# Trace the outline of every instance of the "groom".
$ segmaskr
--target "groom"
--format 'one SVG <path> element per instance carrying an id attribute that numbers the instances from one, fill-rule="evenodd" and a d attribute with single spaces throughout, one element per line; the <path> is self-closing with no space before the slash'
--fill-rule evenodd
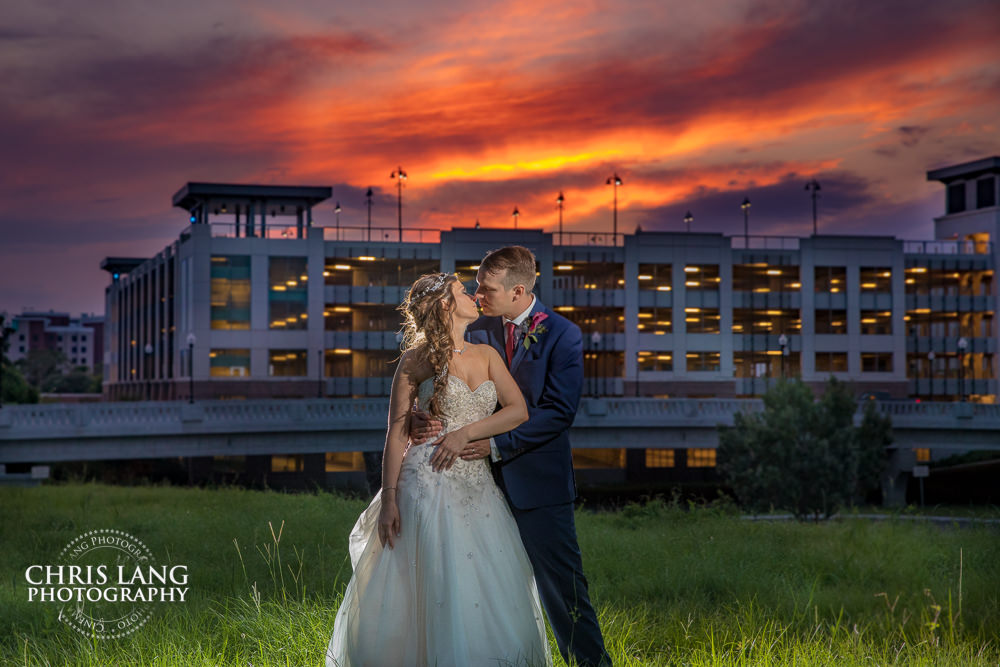
<path id="1" fill-rule="evenodd" d="M 478 269 L 476 295 L 484 315 L 466 329 L 469 342 L 491 344 L 506 361 L 529 407 L 530 419 L 511 432 L 497 436 L 490 441 L 472 442 L 461 457 L 467 460 L 489 456 L 500 485 L 510 505 L 533 569 L 541 598 L 560 651 L 567 663 L 572 655 L 580 666 L 611 666 L 588 591 L 575 529 L 574 508 L 576 490 L 568 432 L 578 408 L 583 383 L 582 336 L 578 326 L 544 306 L 532 293 L 536 275 L 536 260 L 530 250 L 516 245 L 489 252 Z M 441 422 L 414 420 L 414 439 L 418 442 L 437 435 Z"/>

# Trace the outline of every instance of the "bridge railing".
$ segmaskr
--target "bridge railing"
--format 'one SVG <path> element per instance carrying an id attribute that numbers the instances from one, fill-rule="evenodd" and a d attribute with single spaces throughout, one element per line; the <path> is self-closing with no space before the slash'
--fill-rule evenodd
<path id="1" fill-rule="evenodd" d="M 182 435 L 229 432 L 233 433 L 317 431 L 342 429 L 383 430 L 386 426 L 388 403 L 386 398 L 364 399 L 312 399 L 290 400 L 203 401 L 194 404 L 171 402 L 4 406 L 0 411 L 0 441 L 47 440 L 95 437 L 128 437 L 171 434 Z M 763 403 L 758 399 L 584 398 L 574 428 L 664 427 L 669 428 L 713 428 L 719 425 L 731 425 L 736 412 L 761 410 Z M 1000 405 L 893 401 L 880 401 L 875 404 L 880 412 L 890 415 L 896 428 L 917 427 L 927 429 L 1000 429 Z"/>

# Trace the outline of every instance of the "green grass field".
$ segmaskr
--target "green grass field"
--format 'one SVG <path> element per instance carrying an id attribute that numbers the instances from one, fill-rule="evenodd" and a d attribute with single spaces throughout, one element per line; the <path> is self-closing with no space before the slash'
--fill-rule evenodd
<path id="1" fill-rule="evenodd" d="M 366 501 L 327 494 L 287 494 L 230 489 L 214 490 L 76 485 L 0 489 L 0 665 L 322 665 L 340 595 L 351 573 L 345 538 Z M 749 522 L 715 509 L 686 509 L 653 503 L 605 513 L 578 512 L 578 530 L 592 593 L 616 665 L 876 665 L 893 664 L 996 665 L 1000 660 L 1000 529 L 995 526 L 943 527 L 900 521 L 873 522 L 849 519 L 829 523 Z M 160 604 L 147 626 L 121 640 L 87 639 L 57 620 L 57 603 L 28 602 L 24 570 L 31 563 L 55 563 L 63 547 L 83 531 L 112 527 L 142 539 L 160 562 L 189 565 L 191 591 L 186 603 Z"/>

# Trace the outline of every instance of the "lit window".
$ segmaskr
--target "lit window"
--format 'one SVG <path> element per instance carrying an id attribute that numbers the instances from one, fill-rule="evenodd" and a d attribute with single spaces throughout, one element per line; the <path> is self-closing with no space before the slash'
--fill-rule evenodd
<path id="1" fill-rule="evenodd" d="M 716 449 L 712 448 L 689 448 L 687 451 L 687 466 L 691 468 L 708 467 L 716 467 Z"/>
<path id="2" fill-rule="evenodd" d="M 674 449 L 645 449 L 645 468 L 671 468 L 675 466 L 675 453 Z"/>
<path id="3" fill-rule="evenodd" d="M 916 460 L 916 462 L 921 463 L 931 462 L 931 450 L 928 448 L 916 448 L 914 449 Z"/>

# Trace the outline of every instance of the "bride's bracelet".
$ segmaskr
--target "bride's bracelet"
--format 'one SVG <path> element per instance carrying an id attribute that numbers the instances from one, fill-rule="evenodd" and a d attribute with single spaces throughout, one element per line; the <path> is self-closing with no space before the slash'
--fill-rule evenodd
<path id="1" fill-rule="evenodd" d="M 383 487 L 383 491 L 391 490 L 395 490 L 398 488 L 396 487 Z"/>

